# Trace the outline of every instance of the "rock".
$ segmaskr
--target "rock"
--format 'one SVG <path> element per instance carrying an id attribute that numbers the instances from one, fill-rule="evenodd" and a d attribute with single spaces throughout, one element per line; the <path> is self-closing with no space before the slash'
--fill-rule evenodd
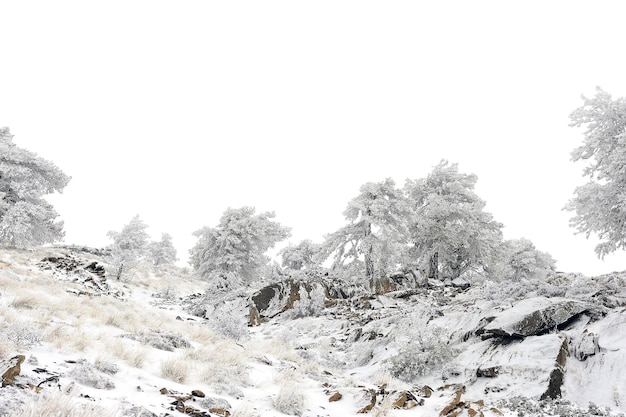
<path id="1" fill-rule="evenodd" d="M 136 406 L 124 411 L 123 417 L 159 417 L 154 413 L 141 406 Z"/>
<path id="2" fill-rule="evenodd" d="M 362 408 L 356 413 L 360 414 L 364 414 L 367 413 L 373 409 L 376 405 L 377 401 L 377 395 L 375 390 L 371 389 L 367 391 L 367 395 L 369 395 L 370 399 L 369 398 L 369 403 Z"/>
<path id="3" fill-rule="evenodd" d="M 470 288 L 471 284 L 466 278 L 461 277 L 457 277 L 457 278 L 451 281 L 451 286 L 455 288 L 458 288 L 462 290 L 465 290 Z"/>
<path id="4" fill-rule="evenodd" d="M 423 405 L 425 400 L 418 401 L 413 394 L 408 391 L 402 391 L 398 394 L 398 398 L 393 402 L 393 407 L 397 409 L 403 409 L 407 410 L 413 408 L 418 405 Z"/>
<path id="5" fill-rule="evenodd" d="M 10 359 L 5 361 L 0 362 L 0 370 L 2 382 L 2 387 L 14 384 L 15 377 L 19 375 L 21 371 L 21 365 L 26 359 L 24 355 L 16 355 Z"/>
<path id="6" fill-rule="evenodd" d="M 300 299 L 300 290 L 303 289 L 309 294 L 312 289 L 311 285 L 305 282 L 296 281 L 292 279 L 278 282 L 265 287 L 254 293 L 250 298 L 249 326 L 259 325 L 263 317 L 270 318 L 274 317 L 287 310 L 293 308 L 294 303 Z"/>
<path id="7" fill-rule="evenodd" d="M 232 408 L 231 404 L 227 401 L 223 399 L 219 398 L 206 398 L 200 402 L 201 407 L 208 409 L 210 413 L 216 414 L 227 417 L 232 413 Z"/>
<path id="8" fill-rule="evenodd" d="M 434 390 L 430 387 L 426 385 L 425 385 L 422 387 L 417 389 L 417 395 L 423 398 L 429 398 L 431 397 Z"/>
<path id="9" fill-rule="evenodd" d="M 463 388 L 456 391 L 455 396 L 451 403 L 446 406 L 439 414 L 441 416 L 445 416 L 449 415 L 452 411 L 461 405 L 461 398 L 465 391 L 465 389 Z"/>
<path id="10" fill-rule="evenodd" d="M 568 345 L 567 338 L 563 337 L 563 341 L 554 365 L 554 369 L 551 371 L 547 389 L 540 399 L 540 400 L 561 398 L 561 387 L 563 384 L 565 375 L 568 352 Z"/>
<path id="11" fill-rule="evenodd" d="M 476 373 L 477 377 L 481 377 L 492 378 L 496 377 L 500 372 L 501 371 L 501 367 L 497 366 L 493 366 L 495 367 L 482 368 L 478 368 L 478 369 Z"/>
<path id="12" fill-rule="evenodd" d="M 331 402 L 336 402 L 342 399 L 342 394 L 338 392 L 335 392 L 335 393 L 331 395 L 328 401 Z"/>
<path id="13" fill-rule="evenodd" d="M 74 368 L 69 375 L 79 383 L 83 385 L 98 389 L 111 390 L 115 388 L 114 383 L 107 377 L 87 362 L 83 362 Z"/>
<path id="14" fill-rule="evenodd" d="M 205 394 L 200 390 L 194 390 L 190 393 L 195 397 L 204 398 L 205 396 Z"/>
<path id="15" fill-rule="evenodd" d="M 520 301 L 514 306 L 502 312 L 483 328 L 482 332 L 488 337 L 498 337 L 506 339 L 518 339 L 530 336 L 546 334 L 567 324 L 572 322 L 582 314 L 586 312 L 591 312 L 596 316 L 599 309 L 590 304 L 574 300 L 559 298 L 536 297 Z"/>
<path id="16" fill-rule="evenodd" d="M 226 417 L 230 417 L 231 414 L 230 411 L 224 409 L 218 408 L 210 408 L 209 411 L 210 413 L 215 414 Z"/>
<path id="17" fill-rule="evenodd" d="M 599 352 L 599 348 L 598 337 L 593 333 L 585 329 L 582 334 L 575 339 L 571 341 L 571 351 L 573 356 L 578 360 L 583 361 Z"/>
<path id="18" fill-rule="evenodd" d="M 163 395 L 168 395 L 169 393 L 168 389 L 166 388 L 161 388 L 159 392 Z"/>

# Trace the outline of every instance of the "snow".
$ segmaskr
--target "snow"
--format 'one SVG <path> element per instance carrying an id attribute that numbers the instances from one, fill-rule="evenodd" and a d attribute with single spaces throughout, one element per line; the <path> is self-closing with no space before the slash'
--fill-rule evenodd
<path id="1" fill-rule="evenodd" d="M 370 414 L 380 416 L 438 415 L 465 387 L 460 399 L 475 410 L 480 408 L 485 416 L 500 415 L 492 407 L 510 417 L 518 414 L 501 406 L 499 402 L 520 396 L 536 400 L 544 391 L 565 336 L 574 341 L 583 328 L 599 336 L 599 352 L 583 361 L 569 355 L 562 397 L 584 407 L 590 402 L 622 412 L 626 411 L 626 319 L 626 310 L 615 309 L 600 321 L 583 320 L 568 329 L 499 345 L 492 339 L 483 340 L 474 332 L 488 316 L 498 316 L 488 325 L 493 328 L 512 326 L 521 316 L 565 299 L 532 298 L 513 305 L 481 300 L 475 293 L 441 287 L 435 290 L 446 296 L 420 294 L 404 299 L 389 295 L 372 297 L 365 311 L 356 305 L 341 304 L 316 317 L 290 319 L 284 315 L 247 330 L 248 338 L 230 340 L 211 330 L 212 318 L 205 320 L 189 315 L 178 298 L 166 299 L 153 296 L 172 284 L 179 298 L 204 291 L 206 283 L 168 271 L 144 267 L 131 282 L 109 281 L 112 293 L 123 291 L 123 299 L 107 295 L 80 298 L 65 290 L 79 286 L 64 275 L 38 269 L 35 264 L 48 252 L 21 253 L 0 251 L 0 313 L 6 322 L 16 317 L 36 324 L 43 337 L 41 344 L 21 348 L 0 342 L 0 357 L 11 357 L 18 353 L 27 355 L 18 379 L 36 385 L 51 375 L 59 375 L 58 386 L 46 386 L 39 395 L 30 390 L 0 389 L 0 416 L 19 400 L 59 392 L 71 391 L 72 402 L 96 405 L 121 412 L 137 405 L 159 415 L 183 415 L 172 409 L 173 396 L 161 394 L 161 388 L 184 395 L 198 389 L 213 399 L 229 402 L 234 417 L 274 417 L 286 415 L 277 410 L 281 399 L 292 401 L 294 412 L 306 417 L 353 416 L 370 401 L 370 389 L 378 393 L 379 403 Z M 460 353 L 453 361 L 458 373 L 444 379 L 436 372 L 414 381 L 401 381 L 390 375 L 387 361 L 423 332 L 429 332 L 436 326 L 446 335 L 448 344 Z M 191 342 L 192 347 L 166 352 L 119 335 L 157 330 L 179 333 Z M 78 382 L 72 371 L 81 366 L 96 366 L 103 363 L 113 364 L 120 370 L 113 374 L 99 373 L 113 384 L 112 389 L 98 389 Z M 391 402 L 401 390 L 416 390 L 426 384 L 435 390 L 416 410 L 393 409 Z M 179 383 L 162 375 L 162 363 L 179 360 L 185 368 L 185 379 Z M 11 302 L 32 292 L 39 296 L 29 300 L 29 307 L 15 308 Z M 499 367 L 497 378 L 477 377 L 477 369 Z M 232 320 L 247 320 L 240 310 L 232 310 Z M 204 400 L 197 397 L 187 404 L 200 409 Z M 343 394 L 340 401 L 329 402 L 329 397 L 336 392 Z M 383 390 L 390 395 L 381 404 Z M 461 416 L 469 415 L 463 408 Z"/>

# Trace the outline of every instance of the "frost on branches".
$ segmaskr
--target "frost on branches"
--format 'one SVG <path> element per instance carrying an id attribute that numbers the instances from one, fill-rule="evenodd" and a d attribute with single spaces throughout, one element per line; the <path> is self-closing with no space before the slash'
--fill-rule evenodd
<path id="1" fill-rule="evenodd" d="M 125 225 L 121 232 L 110 231 L 107 235 L 114 241 L 111 247 L 111 255 L 112 265 L 117 279 L 121 280 L 123 276 L 136 267 L 138 263 L 147 253 L 149 236 L 146 230 L 148 226 L 140 219 L 139 215 L 137 215 L 126 225 Z"/>
<path id="2" fill-rule="evenodd" d="M 359 273 L 361 269 L 365 269 L 365 275 L 367 279 L 383 276 L 394 271 L 399 266 L 402 246 L 406 237 L 406 220 L 408 212 L 403 192 L 395 187 L 395 183 L 392 179 L 388 178 L 380 183 L 366 183 L 360 189 L 360 194 L 349 202 L 344 214 L 348 224 L 335 232 L 327 236 L 322 249 L 327 257 L 333 256 L 333 269 L 338 269 L 350 273 Z"/>
<path id="3" fill-rule="evenodd" d="M 572 152 L 571 158 L 574 162 L 582 160 L 589 161 L 582 174 L 590 179 L 587 184 L 577 187 L 574 192 L 575 196 L 564 208 L 575 213 L 569 224 L 576 228 L 578 233 L 583 233 L 588 237 L 592 234 L 598 235 L 600 242 L 595 249 L 599 259 L 618 249 L 626 249 L 626 100 L 622 98 L 613 100 L 609 94 L 598 88 L 595 97 L 590 99 L 583 96 L 584 104 L 570 115 L 571 122 L 570 126 L 586 126 L 584 142 Z"/>
<path id="4" fill-rule="evenodd" d="M 248 283 L 254 280 L 261 268 L 267 264 L 269 259 L 264 253 L 279 242 L 290 236 L 290 229 L 272 220 L 276 215 L 272 212 L 255 214 L 255 209 L 251 207 L 244 207 L 238 209 L 228 208 L 223 215 L 217 228 L 204 227 L 193 234 L 199 239 L 190 252 L 190 263 L 200 276 L 211 280 L 229 276 L 237 277 L 244 283 Z"/>
<path id="5" fill-rule="evenodd" d="M 473 191 L 478 178 L 474 175 L 460 173 L 457 164 L 450 164 L 446 161 L 441 161 L 426 178 L 407 181 L 405 190 L 413 210 L 413 217 L 409 225 L 411 245 L 409 252 L 410 257 L 420 268 L 428 269 L 428 278 L 439 278 L 440 274 L 453 279 L 472 269 L 486 269 L 495 252 L 501 244 L 502 240 L 501 224 L 493 220 L 492 215 L 484 210 L 486 203 Z"/>
<path id="6" fill-rule="evenodd" d="M 55 220 L 59 215 L 48 202 L 43 199 L 44 195 L 62 191 L 71 179 L 52 163 L 39 157 L 34 153 L 18 147 L 13 143 L 9 128 L 0 128 L 0 245 L 11 247 L 24 248 L 53 242 L 63 239 L 63 222 Z"/>
<path id="7" fill-rule="evenodd" d="M 167 233 L 162 233 L 161 241 L 157 242 L 151 242 L 148 247 L 149 256 L 154 265 L 163 265 L 172 264 L 177 261 L 177 252 L 173 244 L 172 236 Z"/>

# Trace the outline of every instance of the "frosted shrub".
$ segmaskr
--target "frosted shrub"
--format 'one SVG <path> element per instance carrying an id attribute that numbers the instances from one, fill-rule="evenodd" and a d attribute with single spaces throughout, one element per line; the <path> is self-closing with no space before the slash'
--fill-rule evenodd
<path id="1" fill-rule="evenodd" d="M 289 318 L 297 318 L 311 316 L 317 316 L 321 314 L 324 308 L 326 296 L 324 288 L 318 284 L 309 294 L 304 287 L 301 287 L 299 293 L 300 299 L 295 302 L 293 307 L 294 308 L 285 312 L 285 316 Z"/>
<path id="2" fill-rule="evenodd" d="M 448 346 L 444 339 L 445 334 L 441 328 L 434 326 L 427 328 L 419 328 L 412 333 L 410 339 L 400 350 L 398 354 L 388 359 L 388 367 L 391 375 L 406 382 L 412 382 L 419 378 L 438 373 L 443 379 L 447 379 L 454 370 L 453 362 L 458 353 L 457 350 Z"/>
<path id="3" fill-rule="evenodd" d="M 22 321 L 18 321 L 11 323 L 5 331 L 5 338 L 10 341 L 18 348 L 25 349 L 29 349 L 35 346 L 41 345 L 43 338 L 41 330 L 35 324 Z"/>
<path id="4" fill-rule="evenodd" d="M 281 387 L 279 392 L 273 402 L 275 409 L 285 414 L 292 415 L 301 416 L 305 408 L 305 395 L 294 383 L 286 382 Z"/>
<path id="5" fill-rule="evenodd" d="M 226 338 L 238 341 L 243 340 L 247 340 L 250 336 L 246 321 L 241 317 L 231 311 L 227 308 L 220 308 L 215 310 L 209 321 L 212 330 Z"/>

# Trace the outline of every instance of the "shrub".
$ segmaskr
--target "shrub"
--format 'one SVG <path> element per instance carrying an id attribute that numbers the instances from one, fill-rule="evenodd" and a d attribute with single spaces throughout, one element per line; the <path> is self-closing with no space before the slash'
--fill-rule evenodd
<path id="1" fill-rule="evenodd" d="M 290 382 L 282 384 L 278 393 L 273 402 L 275 409 L 285 414 L 300 416 L 303 414 L 305 407 L 305 396 L 301 389 L 296 385 Z"/>
<path id="2" fill-rule="evenodd" d="M 430 326 L 427 328 L 421 328 L 417 326 L 410 331 L 410 340 L 400 349 L 398 354 L 388 359 L 388 365 L 391 375 L 406 382 L 412 382 L 419 378 L 439 373 L 443 380 L 447 379 L 454 370 L 454 366 L 453 362 L 458 354 L 457 350 L 450 347 L 444 339 L 444 330 L 436 326 Z"/>
<path id="3" fill-rule="evenodd" d="M 189 367 L 187 362 L 179 358 L 172 358 L 166 360 L 161 363 L 161 375 L 165 378 L 180 383 L 184 383 L 187 379 L 189 371 Z"/>
<path id="4" fill-rule="evenodd" d="M 17 348 L 24 349 L 29 349 L 35 346 L 41 345 L 43 338 L 42 331 L 35 324 L 22 321 L 16 321 L 9 325 L 4 332 L 5 334 L 6 340 L 11 341 Z"/>

